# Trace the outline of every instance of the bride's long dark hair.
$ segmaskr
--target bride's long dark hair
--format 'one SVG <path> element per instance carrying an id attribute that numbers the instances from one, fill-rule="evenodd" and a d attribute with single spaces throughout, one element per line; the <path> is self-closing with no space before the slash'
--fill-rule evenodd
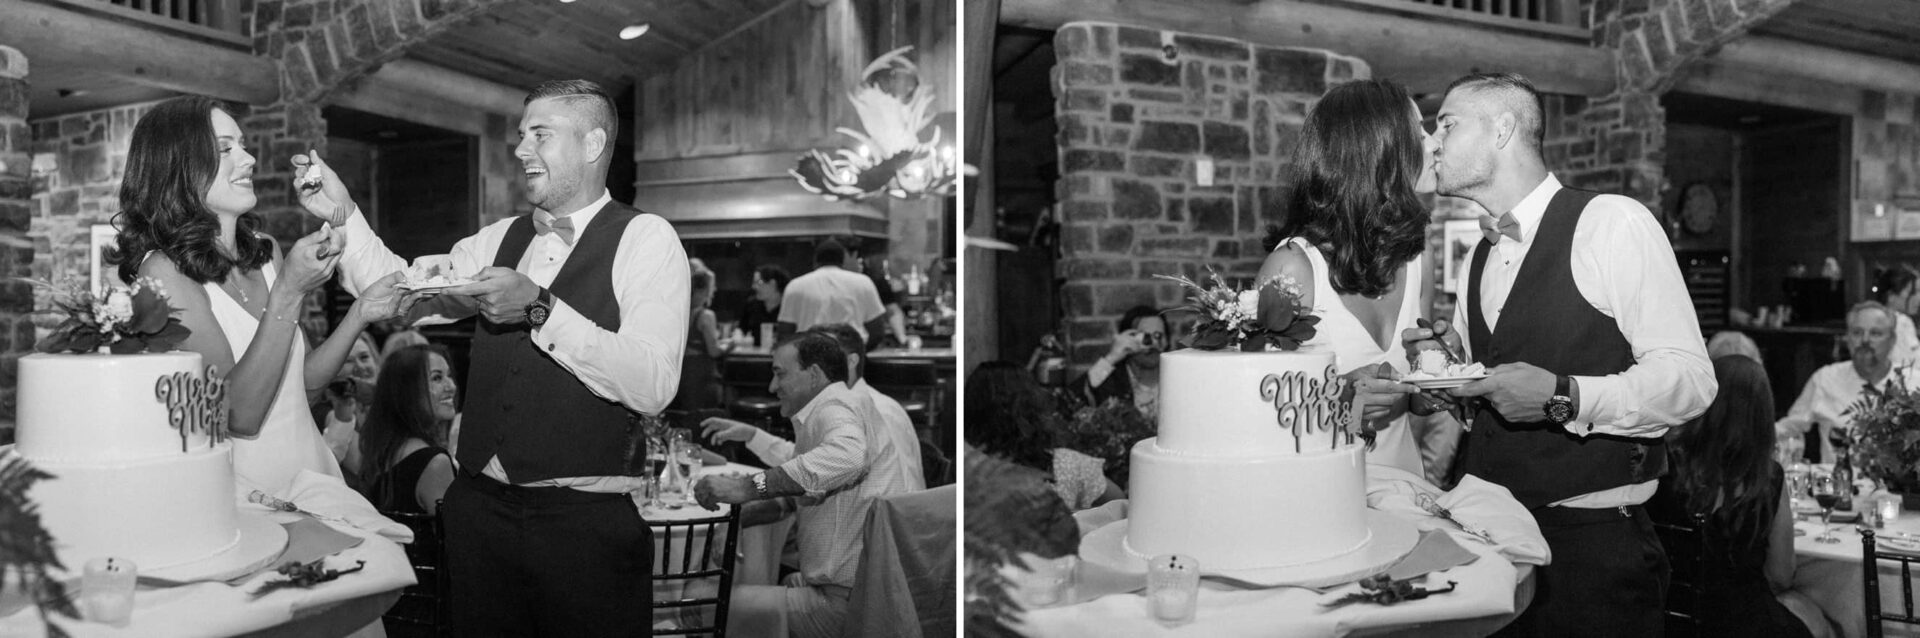
<path id="1" fill-rule="evenodd" d="M 203 198 L 219 167 L 219 153 L 211 118 L 213 110 L 233 113 L 211 97 L 185 96 L 163 101 L 144 114 L 133 129 L 119 199 L 121 211 L 112 217 L 118 231 L 116 251 L 107 259 L 117 266 L 119 277 L 129 284 L 137 278 L 141 264 L 148 251 L 157 250 L 166 255 L 181 273 L 197 283 L 224 282 L 231 269 L 257 270 L 272 259 L 272 243 L 255 232 L 260 226 L 260 217 L 251 211 L 241 215 L 236 224 L 234 257 L 226 254 L 219 245 L 219 220 L 206 206 Z"/>
<path id="2" fill-rule="evenodd" d="M 1288 217 L 1282 225 L 1270 226 L 1264 243 L 1269 252 L 1287 238 L 1301 236 L 1322 249 L 1329 263 L 1328 279 L 1337 293 L 1379 297 L 1393 286 L 1397 269 L 1424 251 L 1429 211 L 1413 188 L 1421 173 L 1422 140 L 1409 112 L 1411 98 L 1403 87 L 1385 80 L 1360 80 L 1339 85 L 1328 91 L 1307 118 L 1295 151 L 1295 184 Z"/>

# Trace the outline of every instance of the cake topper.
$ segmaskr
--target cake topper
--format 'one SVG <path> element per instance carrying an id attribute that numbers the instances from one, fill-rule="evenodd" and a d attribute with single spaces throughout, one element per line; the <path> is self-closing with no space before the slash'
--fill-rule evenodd
<path id="1" fill-rule="evenodd" d="M 191 333 L 174 314 L 179 310 L 170 306 L 164 286 L 153 278 L 141 277 L 128 287 L 111 287 L 103 291 L 94 291 L 79 283 L 61 287 L 44 280 L 20 279 L 49 292 L 53 307 L 39 312 L 65 314 L 65 320 L 35 346 L 39 352 L 135 354 L 145 352 L 165 352 L 173 349 Z"/>
<path id="2" fill-rule="evenodd" d="M 1199 312 L 1205 318 L 1195 326 L 1193 335 L 1184 343 L 1187 347 L 1204 350 L 1236 349 L 1243 352 L 1293 351 L 1316 335 L 1319 318 L 1301 303 L 1301 287 L 1292 277 L 1284 275 L 1270 277 L 1249 290 L 1236 290 L 1216 271 L 1209 266 L 1211 289 L 1181 276 L 1155 275 L 1159 278 L 1177 282 L 1191 291 L 1189 309 Z"/>
<path id="3" fill-rule="evenodd" d="M 1271 403 L 1276 411 L 1276 422 L 1284 430 L 1289 430 L 1296 440 L 1295 453 L 1302 451 L 1304 439 L 1321 432 L 1330 432 L 1330 449 L 1338 449 L 1342 443 L 1353 444 L 1355 437 L 1352 426 L 1352 403 L 1347 391 L 1350 381 L 1338 374 L 1334 366 L 1328 365 L 1321 378 L 1310 378 L 1306 372 L 1295 370 L 1277 374 L 1269 373 L 1261 380 L 1259 388 L 1262 400 Z"/>
<path id="4" fill-rule="evenodd" d="M 218 375 L 216 367 L 209 365 L 202 376 L 183 371 L 160 377 L 156 383 L 156 398 L 167 407 L 169 424 L 179 432 L 182 442 L 182 452 L 187 452 L 189 435 L 202 432 L 209 435 L 209 447 L 216 445 L 228 437 L 227 382 Z"/>

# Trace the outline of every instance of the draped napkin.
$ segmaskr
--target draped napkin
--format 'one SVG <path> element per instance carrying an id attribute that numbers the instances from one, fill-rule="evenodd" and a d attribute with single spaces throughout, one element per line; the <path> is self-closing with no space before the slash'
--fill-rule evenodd
<path id="1" fill-rule="evenodd" d="M 294 479 L 286 494 L 274 495 L 294 504 L 303 510 L 336 520 L 324 521 L 337 527 L 340 520 L 353 527 L 377 534 L 398 543 L 410 543 L 415 539 L 411 529 L 380 514 L 365 497 L 345 484 L 342 478 L 303 469 Z M 242 494 L 240 507 L 263 507 L 248 503 Z"/>
<path id="2" fill-rule="evenodd" d="M 1368 503 L 1371 508 L 1396 514 L 1416 522 L 1423 531 L 1437 529 L 1451 532 L 1460 543 L 1467 545 L 1487 545 L 1453 523 L 1429 513 L 1418 504 L 1419 494 L 1430 495 L 1458 521 L 1486 530 L 1493 537 L 1495 550 L 1503 557 L 1516 564 L 1546 565 L 1552 554 L 1531 513 L 1513 497 L 1508 489 L 1472 475 L 1465 476 L 1453 490 L 1443 492 L 1421 477 L 1401 469 L 1382 465 L 1368 465 Z"/>

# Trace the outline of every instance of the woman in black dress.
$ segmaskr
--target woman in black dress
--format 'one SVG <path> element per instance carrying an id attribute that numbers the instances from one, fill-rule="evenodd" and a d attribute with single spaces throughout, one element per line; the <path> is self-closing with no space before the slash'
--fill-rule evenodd
<path id="1" fill-rule="evenodd" d="M 1688 571 L 1693 556 L 1702 556 L 1701 570 L 1689 578 L 1701 590 L 1698 616 L 1702 636 L 1757 637 L 1808 637 L 1811 628 L 1777 599 L 1791 584 L 1794 566 L 1791 511 L 1782 486 L 1784 472 L 1774 460 L 1774 402 L 1763 366 L 1749 357 L 1735 355 L 1716 358 L 1713 362 L 1720 390 L 1705 415 L 1670 431 L 1667 440 L 1670 469 L 1647 508 L 1655 522 L 1691 526 L 1692 513 L 1705 514 L 1705 532 L 1691 537 L 1699 547 L 1668 547 L 1678 578 Z"/>
<path id="2" fill-rule="evenodd" d="M 360 434 L 362 465 L 360 472 L 369 500 L 381 511 L 436 514 L 438 504 L 453 479 L 453 465 L 448 451 L 437 444 L 458 412 L 458 387 L 451 374 L 446 351 L 437 344 L 405 347 L 386 360 L 375 386 L 375 395 Z"/>

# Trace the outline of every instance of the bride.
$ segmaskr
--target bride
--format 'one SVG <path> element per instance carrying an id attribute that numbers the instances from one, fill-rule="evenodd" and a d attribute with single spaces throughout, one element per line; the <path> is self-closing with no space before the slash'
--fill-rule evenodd
<path id="1" fill-rule="evenodd" d="M 180 348 L 198 353 L 227 379 L 236 479 L 242 493 L 255 489 L 283 497 L 302 469 L 337 477 L 343 475 L 311 416 L 306 398 L 332 378 L 366 324 L 395 315 L 400 301 L 391 288 L 397 274 L 375 285 L 386 294 L 363 294 L 332 335 L 309 355 L 299 324 L 307 295 L 330 277 L 344 240 L 321 232 L 301 238 L 281 257 L 275 241 L 257 230 L 262 220 L 251 212 L 257 202 L 251 177 L 254 159 L 242 145 L 244 136 L 232 116 L 210 97 L 186 96 L 159 103 L 139 120 L 132 135 L 120 198 L 117 264 L 119 277 L 128 283 L 143 277 L 159 281 L 191 332 Z"/>
<path id="2" fill-rule="evenodd" d="M 1369 394 L 1364 384 L 1376 377 L 1396 379 L 1408 370 L 1401 334 L 1429 308 L 1431 288 L 1426 282 L 1432 263 L 1425 257 L 1426 229 L 1430 213 L 1418 195 L 1434 191 L 1433 157 L 1435 144 L 1422 127 L 1418 108 L 1404 88 L 1383 80 L 1362 80 L 1339 85 L 1327 92 L 1306 120 L 1296 153 L 1297 184 L 1286 224 L 1268 229 L 1267 243 L 1271 251 L 1255 281 L 1282 275 L 1300 283 L 1301 302 L 1321 318 L 1314 343 L 1332 345 L 1340 373 L 1361 383 L 1362 421 L 1376 438 L 1367 456 L 1370 464 L 1394 466 L 1424 477 L 1423 465 L 1407 414 L 1406 394 Z"/>

